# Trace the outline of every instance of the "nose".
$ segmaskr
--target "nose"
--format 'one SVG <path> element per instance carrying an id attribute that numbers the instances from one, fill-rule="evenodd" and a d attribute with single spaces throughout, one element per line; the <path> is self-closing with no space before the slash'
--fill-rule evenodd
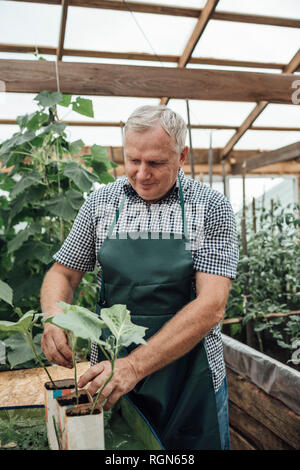
<path id="1" fill-rule="evenodd" d="M 136 177 L 141 181 L 146 181 L 150 179 L 151 178 L 151 174 L 150 169 L 145 163 L 141 163 L 138 169 L 138 171 Z"/>

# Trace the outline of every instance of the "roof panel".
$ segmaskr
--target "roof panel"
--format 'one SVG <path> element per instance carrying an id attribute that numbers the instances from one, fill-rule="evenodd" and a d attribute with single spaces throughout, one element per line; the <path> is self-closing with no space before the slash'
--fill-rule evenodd
<path id="1" fill-rule="evenodd" d="M 188 38 L 192 31 L 196 21 L 195 19 L 160 15 L 114 11 L 74 7 L 69 7 L 65 41 L 65 48 L 122 52 L 142 52 L 154 54 L 180 54 L 183 49 Z M 90 26 L 84 29 L 84 34 L 80 34 L 85 23 Z M 177 34 L 179 30 L 182 34 Z"/>
<path id="2" fill-rule="evenodd" d="M 0 1 L 0 43 L 44 45 L 57 47 L 60 23 L 60 17 L 61 7 L 54 5 L 26 3 L 20 2 Z"/>
<path id="3" fill-rule="evenodd" d="M 278 132 L 274 131 L 262 131 L 248 130 L 243 136 L 237 143 L 234 148 L 235 150 L 244 149 L 249 149 L 272 150 L 276 149 L 298 142 L 300 137 L 300 132 L 288 132 L 282 131 Z"/>
<path id="4" fill-rule="evenodd" d="M 228 11 L 238 13 L 260 15 L 276 17 L 282 17 L 287 18 L 300 19 L 300 4 L 298 0 L 263 0 L 265 1 L 257 0 L 220 0 L 216 8 L 216 11 Z"/>
<path id="5" fill-rule="evenodd" d="M 231 22 L 225 21 L 210 20 L 200 40 L 193 53 L 193 57 L 207 57 L 222 58 L 238 60 L 287 63 L 291 60 L 299 48 L 299 32 L 296 28 L 292 28 Z"/>

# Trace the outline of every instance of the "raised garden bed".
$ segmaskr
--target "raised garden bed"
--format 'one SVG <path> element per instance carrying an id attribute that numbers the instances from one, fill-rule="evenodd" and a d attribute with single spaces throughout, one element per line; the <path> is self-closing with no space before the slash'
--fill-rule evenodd
<path id="1" fill-rule="evenodd" d="M 300 372 L 250 347 L 223 334 L 223 340 L 224 356 L 227 369 L 227 373 L 229 396 L 229 414 L 231 441 L 231 450 L 300 450 Z"/>

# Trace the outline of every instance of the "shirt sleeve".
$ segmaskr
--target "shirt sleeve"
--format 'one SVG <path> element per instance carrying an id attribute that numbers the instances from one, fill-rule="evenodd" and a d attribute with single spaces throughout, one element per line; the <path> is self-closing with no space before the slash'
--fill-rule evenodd
<path id="1" fill-rule="evenodd" d="M 82 206 L 78 213 L 71 230 L 60 249 L 53 256 L 54 260 L 72 269 L 86 272 L 94 270 L 96 261 L 95 256 L 95 246 L 94 225 L 92 221 L 91 204 L 91 197 L 89 197 Z"/>
<path id="2" fill-rule="evenodd" d="M 199 271 L 224 276 L 232 279 L 236 278 L 239 253 L 235 216 L 231 204 L 228 199 L 224 197 L 217 205 L 210 209 L 204 220 L 204 225 L 197 248 L 193 253 L 195 270 Z"/>

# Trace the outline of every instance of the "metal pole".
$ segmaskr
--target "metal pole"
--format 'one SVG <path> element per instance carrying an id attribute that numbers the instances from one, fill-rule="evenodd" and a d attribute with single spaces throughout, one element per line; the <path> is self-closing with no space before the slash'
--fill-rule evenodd
<path id="1" fill-rule="evenodd" d="M 188 126 L 189 135 L 190 149 L 190 155 L 191 171 L 191 175 L 194 180 L 194 159 L 192 141 L 191 131 L 190 116 L 189 103 L 187 99 L 186 101 L 187 110 Z"/>

